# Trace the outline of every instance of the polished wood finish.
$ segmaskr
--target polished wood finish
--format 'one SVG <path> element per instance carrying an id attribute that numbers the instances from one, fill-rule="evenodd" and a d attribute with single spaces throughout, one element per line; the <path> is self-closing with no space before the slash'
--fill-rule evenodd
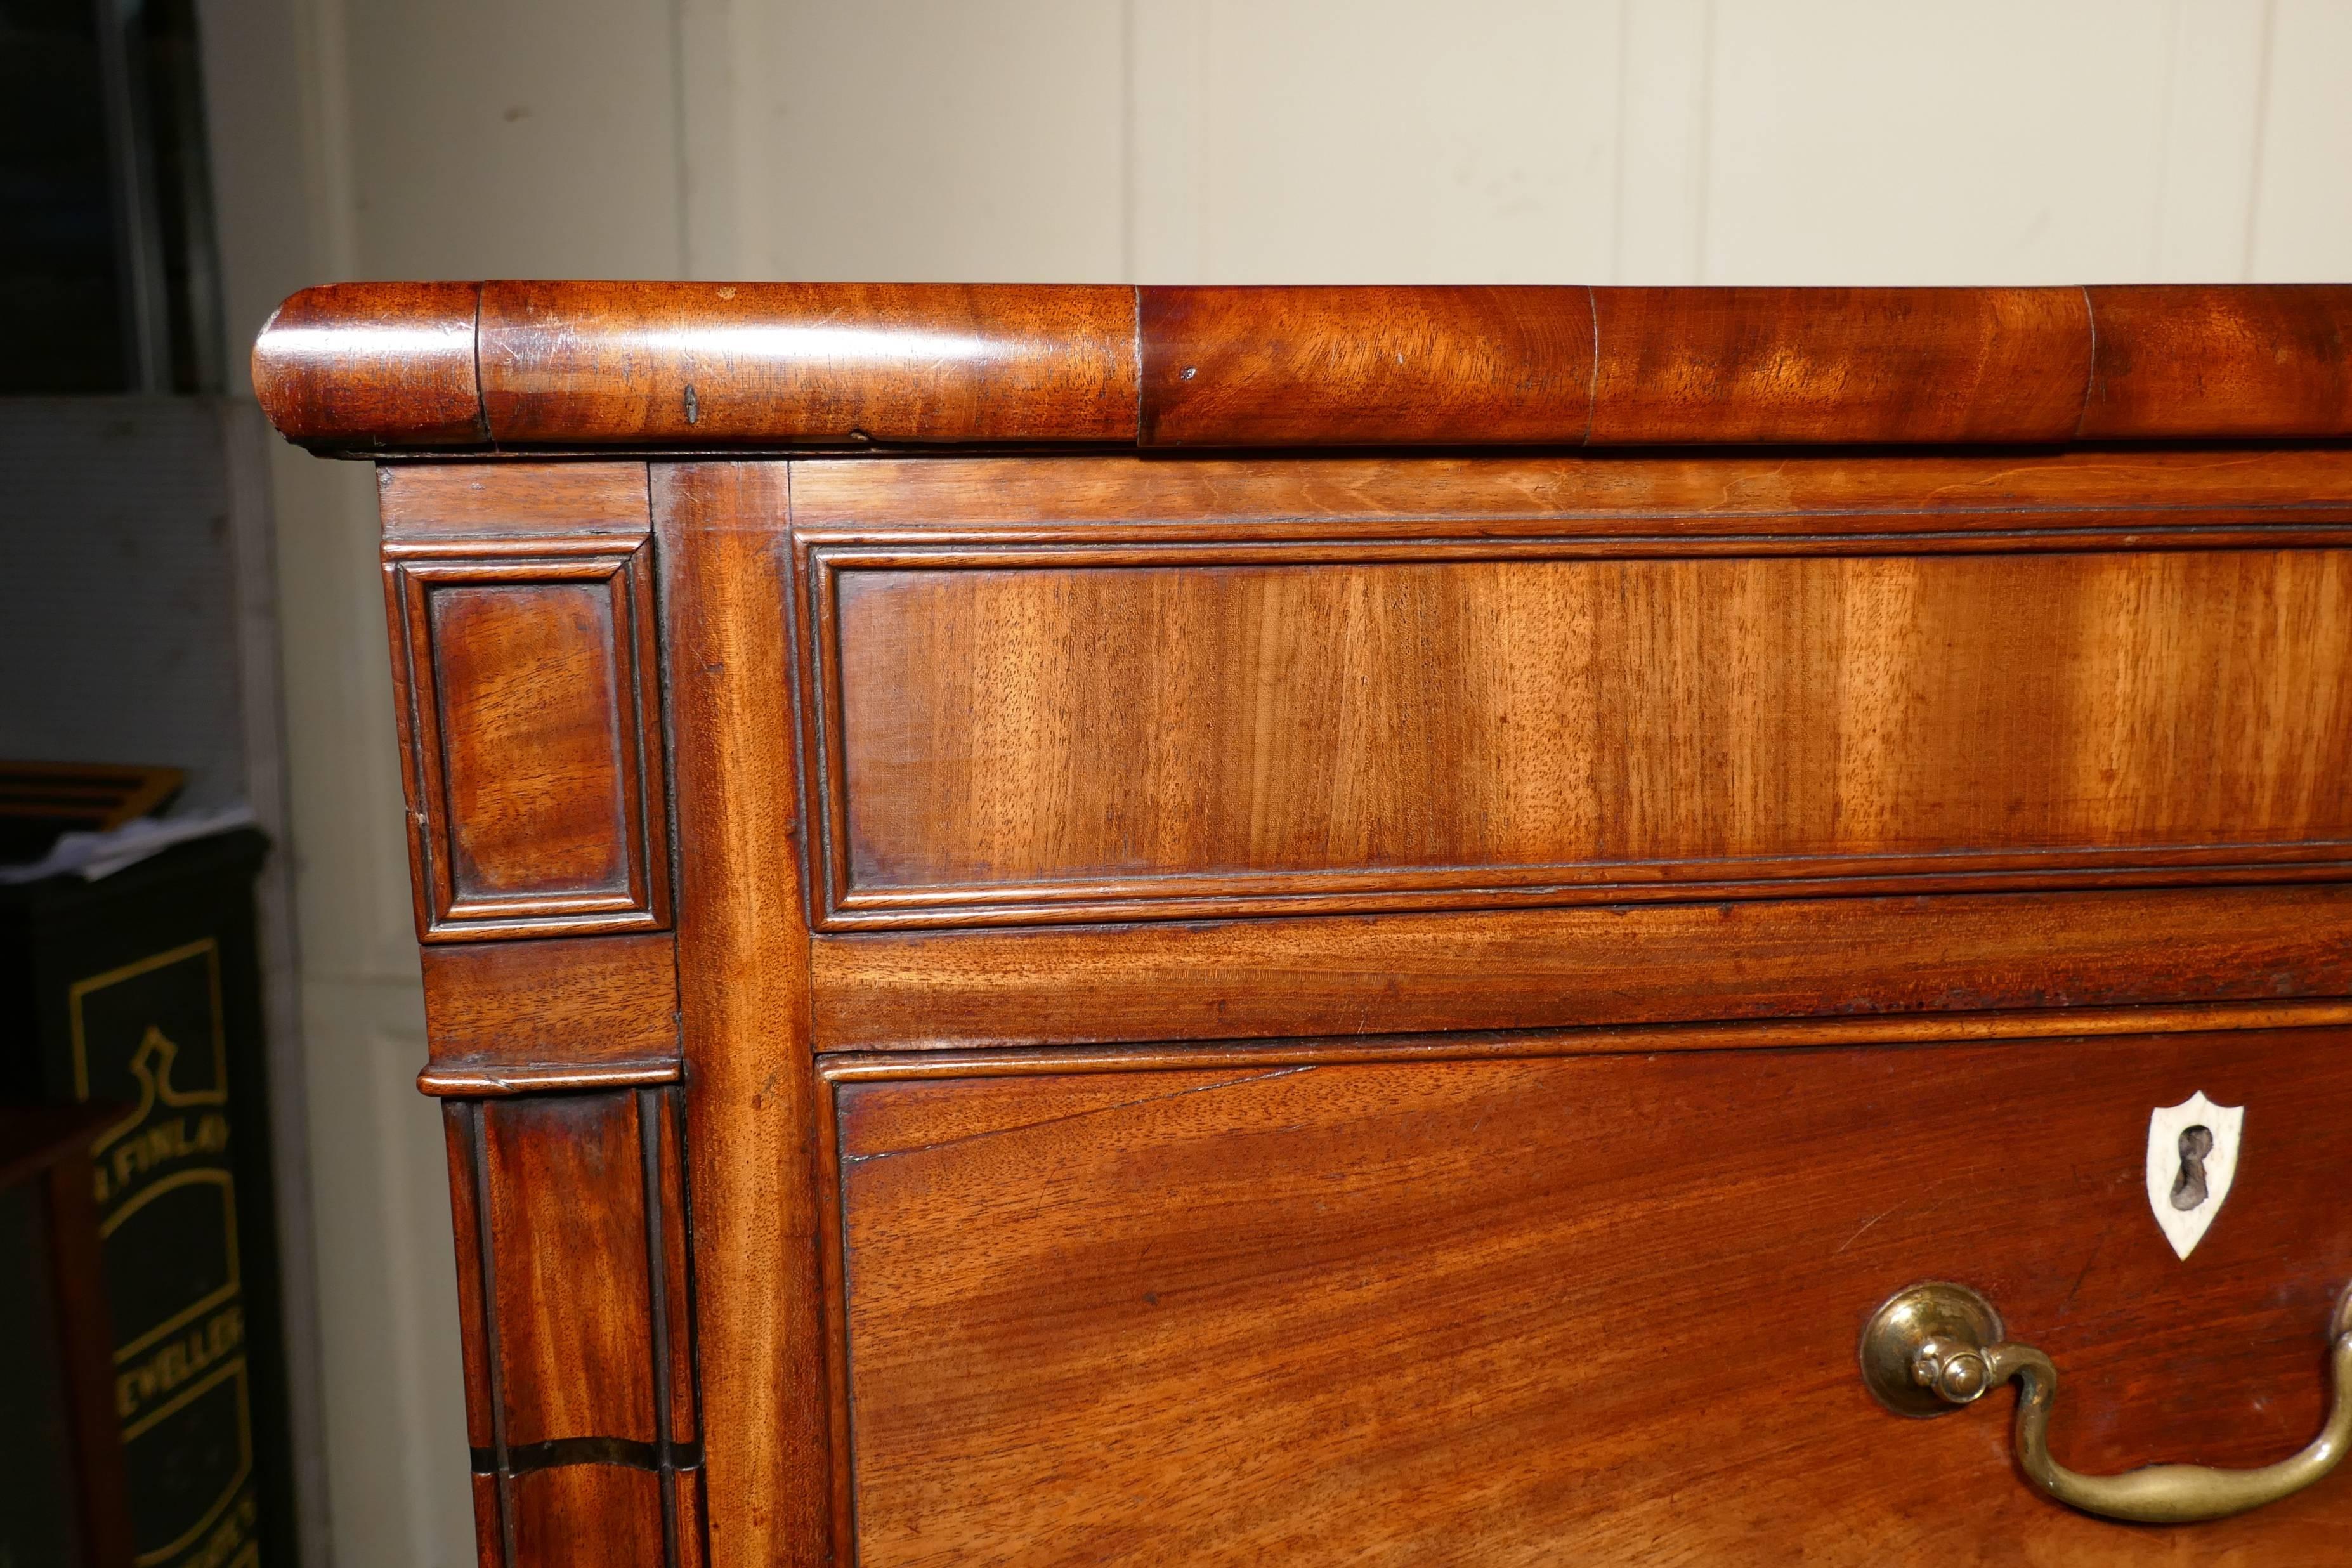
<path id="1" fill-rule="evenodd" d="M 491 1335 L 492 1321 L 485 1294 L 488 1274 L 484 1211 L 487 1194 L 487 1162 L 477 1156 L 480 1121 L 477 1105 L 447 1102 L 442 1107 L 447 1167 L 449 1171 L 460 1326 L 466 1390 L 467 1441 L 474 1458 L 478 1490 L 478 1524 L 498 1537 L 502 1521 L 496 1496 L 497 1474 L 480 1462 L 485 1454 L 494 1458 L 503 1447 L 503 1415 L 495 1391 L 499 1351 Z M 486 1483 L 491 1488 L 488 1517 L 480 1514 L 480 1487 Z M 486 1555 L 485 1562 L 495 1568 L 503 1559 Z"/>
<path id="2" fill-rule="evenodd" d="M 660 1484 L 657 1477 L 640 1470 L 604 1465 L 586 1465 L 533 1471 L 518 1477 L 513 1484 L 516 1513 L 516 1561 L 528 1563 L 562 1563 L 568 1568 L 635 1568 L 667 1561 Z"/>
<path id="3" fill-rule="evenodd" d="M 380 510 L 385 539 L 414 547 L 433 541 L 530 541 L 606 535 L 633 545 L 647 537 L 650 527 L 649 474 L 644 462 L 509 461 L 494 464 L 456 463 L 385 464 L 377 469 Z"/>
<path id="4" fill-rule="evenodd" d="M 2064 1007 L 1866 1016 L 1787 1017 L 1762 1020 L 1224 1041 L 1194 1040 L 1096 1046 L 825 1052 L 820 1058 L 822 1077 L 830 1083 L 983 1078 L 1055 1072 L 1142 1071 L 1285 1065 L 1308 1052 L 1318 1064 L 1433 1062 L 1818 1047 L 1919 1046 L 1948 1041 L 2019 1040 L 2352 1026 L 2352 1000 L 2305 1001 L 2108 1007 Z"/>
<path id="5" fill-rule="evenodd" d="M 2311 887 L 1685 902 L 1576 909 L 1150 923 L 1127 926 L 826 935 L 812 943 L 815 1042 L 824 1051 L 1551 1027 L 1750 1017 L 2155 1005 L 2352 994 L 2352 888 L 2337 883 Z"/>
<path id="6" fill-rule="evenodd" d="M 810 1012 L 812 996 L 793 765 L 789 560 L 777 525 L 785 511 L 787 474 L 776 464 L 709 463 L 664 468 L 655 488 L 656 538 L 662 553 L 668 683 L 677 742 L 677 815 L 681 839 L 696 847 L 679 866 L 678 964 L 687 1059 L 700 1387 L 707 1433 L 709 1552 L 716 1568 L 814 1568 L 836 1560 L 835 1470 L 847 1460 L 835 1429 L 818 1234 L 823 1221 Z"/>
<path id="7" fill-rule="evenodd" d="M 681 1288 L 690 1240 L 685 1211 L 679 1107 L 676 1089 L 623 1089 L 446 1103 L 472 1458 L 487 1564 L 503 1568 L 569 1560 L 564 1542 L 614 1535 L 629 1549 L 614 1562 L 680 1564 L 698 1561 L 698 1544 L 677 1545 L 681 1491 L 698 1488 L 700 1453 L 690 1373 L 692 1293 Z"/>
<path id="8" fill-rule="evenodd" d="M 289 437 L 323 449 L 636 447 L 646 448 L 1015 443 L 1219 447 L 1948 443 L 2315 438 L 2352 437 L 2352 394 L 2343 341 L 2352 289 L 2335 285 L 2137 289 L 1165 288 L 742 283 L 495 282 L 402 286 L 350 283 L 306 290 L 286 301 L 257 346 L 253 376 L 265 407 Z"/>
<path id="9" fill-rule="evenodd" d="M 0 1268 L 11 1270 L 10 1292 L 35 1291 L 42 1298 L 30 1315 L 48 1332 L 46 1341 L 11 1345 L 6 1352 L 20 1366 L 41 1361 L 54 1368 L 66 1450 L 58 1472 L 72 1489 L 68 1500 L 37 1499 L 37 1507 L 69 1510 L 78 1556 L 58 1568 L 131 1568 L 135 1551 L 117 1404 L 114 1356 L 89 1147 L 93 1136 L 122 1119 L 122 1105 L 84 1103 L 55 1106 L 0 1104 L 0 1201 L 12 1202 L 29 1221 L 25 1235 L 39 1256 L 0 1256 Z M 9 1483 L 20 1494 L 35 1479 L 19 1476 Z M 0 1545 L 24 1538 L 11 1527 Z M 30 1531 L 32 1521 L 9 1521 Z"/>
<path id="10" fill-rule="evenodd" d="M 592 1060 L 507 1065 L 459 1059 L 445 1064 L 429 1064 L 417 1076 L 418 1091 L 436 1098 L 479 1099 L 516 1095 L 655 1086 L 680 1082 L 684 1076 L 683 1062 L 677 1058 L 625 1058 L 604 1061 Z M 581 1054 L 593 1057 L 593 1047 Z"/>
<path id="11" fill-rule="evenodd" d="M 324 449 L 479 445 L 490 438 L 482 413 L 476 362 L 479 284 L 466 282 L 394 284 L 361 281 L 305 289 L 282 303 L 261 331 L 252 355 L 252 383 L 270 423 L 291 440 Z"/>
<path id="12" fill-rule="evenodd" d="M 1134 298 L 1125 288 L 926 285 L 491 283 L 484 286 L 478 360 L 488 437 L 499 444 L 652 444 L 1089 441 L 1130 438 L 1135 425 Z"/>
<path id="13" fill-rule="evenodd" d="M 1595 323 L 1588 290 L 1577 288 L 1150 288 L 1138 290 L 1141 392 L 1137 442 L 1161 447 L 1438 443 L 1579 445 L 1591 428 Z"/>
<path id="14" fill-rule="evenodd" d="M 1888 1292 L 1939 1273 L 1988 1289 L 2068 1373 L 2054 1444 L 2074 1465 L 2274 1459 L 2311 1435 L 2327 1302 L 2352 1268 L 2338 1192 L 2352 1155 L 2352 818 L 2344 801 L 2352 666 L 2352 289 L 1190 289 L 493 282 L 473 294 L 318 291 L 292 300 L 257 371 L 290 434 L 323 449 L 405 451 L 379 470 L 433 1058 L 418 1081 L 446 1105 L 480 1552 L 485 1568 L 1094 1562 L 2317 1561 L 2352 1517 L 2340 1482 L 2233 1522 L 2171 1534 L 2116 1529 L 2048 1505 L 2012 1476 L 1999 1411 L 1906 1426 L 1873 1408 L 1853 1367 L 1854 1331 Z M 2239 1187 L 2189 1264 L 2146 1212 L 2148 1113 L 2199 1089 L 2248 1110 Z"/>
<path id="15" fill-rule="evenodd" d="M 2004 1419 L 1994 1409 L 1897 1427 L 1853 1374 L 1855 1331 L 1882 1295 L 1917 1278 L 1961 1278 L 1982 1289 L 2064 1369 L 2058 1458 L 2096 1470 L 2165 1459 L 2244 1466 L 2290 1452 L 2319 1426 L 2326 1320 L 2352 1269 L 2352 1218 L 2334 1197 L 2352 1173 L 2352 1070 L 2343 1033 L 2297 1032 L 2016 1043 L 1898 1052 L 1799 1051 L 1464 1063 L 1324 1065 L 1309 1051 L 1250 1070 L 1122 1072 L 842 1086 L 837 1089 L 859 1558 L 865 1567 L 1158 1558 L 1204 1563 L 1407 1562 L 2143 1562 L 2246 1551 L 2316 1563 L 2336 1550 L 2343 1500 L 2319 1489 L 2246 1519 L 2150 1538 L 2050 1506 L 2011 1476 Z M 2201 1086 L 2271 1130 L 2189 1272 L 2147 1220 L 2139 1173 L 2144 1112 Z"/>
<path id="16" fill-rule="evenodd" d="M 436 942 L 477 933 L 519 937 L 667 928 L 668 905 L 662 749 L 651 576 L 644 538 L 629 544 L 593 531 L 536 540 L 387 542 L 386 598 L 394 630 L 394 682 L 403 727 L 420 938 Z"/>
<path id="17" fill-rule="evenodd" d="M 701 1427 L 695 1362 L 694 1304 L 681 1107 L 676 1096 L 641 1101 L 641 1133 L 651 1131 L 641 1152 L 651 1163 L 646 1201 L 653 1227 L 649 1233 L 648 1254 L 660 1273 L 659 1291 L 666 1309 L 656 1323 L 656 1396 L 662 1409 L 666 1440 L 681 1448 L 700 1442 Z M 643 1107 L 653 1105 L 658 1113 L 646 1117 Z M 688 1479 L 698 1489 L 698 1468 Z"/>
<path id="18" fill-rule="evenodd" d="M 667 933 L 513 942 L 447 944 L 425 948 L 422 955 L 432 1079 L 436 1086 L 465 1081 L 470 1093 L 494 1092 L 490 1085 L 502 1082 L 520 1089 L 542 1083 L 550 1073 L 569 1074 L 583 1068 L 658 1068 L 674 1079 L 680 1056 L 675 941 Z"/>
<path id="19" fill-rule="evenodd" d="M 1114 455 L 883 457 L 794 464 L 791 510 L 795 537 L 805 543 L 878 542 L 1032 545 L 1160 538 L 1236 546 L 1374 539 L 1426 548 L 1433 533 L 1496 552 L 1521 541 L 1563 554 L 1584 543 L 1613 556 L 1719 552 L 1902 553 L 1922 549 L 2000 551 L 2168 548 L 2246 542 L 2352 542 L 2352 447 L 2246 448 L 1889 452 L 1842 450 L 1487 455 L 1352 454 L 1168 458 Z"/>
<path id="20" fill-rule="evenodd" d="M 642 1183 L 608 1180 L 607 1171 L 637 1176 L 640 1142 L 634 1094 L 533 1096 L 485 1104 L 479 1110 L 486 1161 L 488 1247 L 495 1260 L 489 1305 L 499 1325 L 501 1394 L 509 1448 L 593 1435 L 650 1444 L 654 1439 L 653 1358 L 640 1329 L 651 1317 Z"/>
<path id="21" fill-rule="evenodd" d="M 829 924 L 1319 911 L 1827 889 L 2060 885 L 2072 880 L 2340 875 L 2352 868 L 2352 802 L 2335 784 L 2351 766 L 2352 553 L 2331 552 L 1559 563 L 1358 560 L 1342 543 L 1316 549 L 1314 571 L 1175 543 L 1105 552 L 1083 545 L 1005 556 L 991 550 L 818 553 L 823 709 L 839 717 L 813 771 L 827 786 Z"/>
<path id="22" fill-rule="evenodd" d="M 2074 437 L 2093 362 L 2091 312 L 2081 289 L 1947 289 L 1913 288 L 1846 289 L 1598 288 L 1591 290 L 1598 343 L 1588 445 L 1600 446 L 1725 442 L 1805 444 L 1827 441 L 2055 443 Z"/>
<path id="23" fill-rule="evenodd" d="M 2084 439 L 2342 437 L 2352 425 L 2352 289 L 2272 285 L 2237 286 L 2098 286 L 2086 290 L 2097 326 L 2097 365 L 2079 427 Z"/>

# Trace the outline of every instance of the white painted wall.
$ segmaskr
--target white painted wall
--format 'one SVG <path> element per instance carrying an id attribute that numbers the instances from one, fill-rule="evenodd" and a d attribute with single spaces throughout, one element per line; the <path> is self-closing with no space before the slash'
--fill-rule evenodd
<path id="1" fill-rule="evenodd" d="M 244 334 L 299 285 L 341 278 L 643 277 L 1194 281 L 2048 282 L 2352 279 L 2352 0 L 202 0 L 230 321 Z M 436 1115 L 410 1086 L 424 1050 L 366 469 L 283 451 L 275 466 L 324 1346 L 333 1551 L 345 1568 L 470 1563 L 447 1217 Z"/>

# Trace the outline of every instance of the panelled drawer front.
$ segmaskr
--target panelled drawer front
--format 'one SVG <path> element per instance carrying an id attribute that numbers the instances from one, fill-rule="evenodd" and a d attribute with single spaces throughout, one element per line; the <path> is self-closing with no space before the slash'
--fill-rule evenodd
<path id="1" fill-rule="evenodd" d="M 2314 1028 L 1931 1046 L 1346 1063 L 1301 1053 L 1195 1070 L 1061 1070 L 1047 1055 L 1002 1076 L 840 1081 L 835 1104 L 856 1537 L 863 1568 L 982 1563 L 2108 1563 L 2326 1560 L 2352 1523 L 2352 1477 L 2236 1520 L 2153 1534 L 2075 1515 L 2033 1494 L 2011 1469 L 2008 1392 L 1941 1422 L 1905 1422 L 1877 1408 L 1856 1373 L 1855 1334 L 1881 1299 L 1922 1279 L 1979 1288 L 2062 1369 L 2055 1456 L 2091 1472 L 2167 1460 L 2242 1467 L 2279 1458 L 2309 1440 L 2323 1415 L 2325 1324 L 2352 1263 L 2352 1035 Z M 2199 1092 L 2245 1112 L 2235 1182 L 2197 1251 L 2178 1258 L 2152 1215 L 2145 1172 L 2150 1113 Z"/>
<path id="2" fill-rule="evenodd" d="M 1004 549 L 818 547 L 809 556 L 824 719 L 814 738 L 825 847 L 820 923 L 833 926 L 1468 907 L 1811 891 L 1940 890 L 2334 874 L 2352 863 L 2352 796 L 2337 786 L 2352 754 L 2352 552 L 2324 550 L 1619 559 L 1544 558 L 1561 542 L 1483 546 L 1507 559 L 1451 559 L 1474 545 L 1128 543 Z"/>

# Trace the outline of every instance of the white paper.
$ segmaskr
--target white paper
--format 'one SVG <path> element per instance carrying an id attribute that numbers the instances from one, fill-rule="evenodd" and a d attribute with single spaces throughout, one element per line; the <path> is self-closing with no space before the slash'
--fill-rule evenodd
<path id="1" fill-rule="evenodd" d="M 180 816 L 141 818 L 104 832 L 74 831 L 64 834 L 40 861 L 0 867 L 0 885 L 31 882 L 63 874 L 79 875 L 86 880 L 97 880 L 179 844 L 255 824 L 257 819 L 251 807 L 242 805 Z"/>

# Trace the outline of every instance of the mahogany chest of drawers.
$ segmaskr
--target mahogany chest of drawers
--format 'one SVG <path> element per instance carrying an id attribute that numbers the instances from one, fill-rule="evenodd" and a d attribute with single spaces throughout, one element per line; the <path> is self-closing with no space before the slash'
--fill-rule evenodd
<path id="1" fill-rule="evenodd" d="M 1297 289 L 496 283 L 332 286 L 288 300 L 256 350 L 256 385 L 289 438 L 380 464 L 383 566 L 433 1054 L 421 1082 L 446 1114 L 480 1556 L 484 1564 L 717 1564 L 2324 1562 L 2352 1528 L 2343 1291 L 2352 1258 L 2352 289 Z"/>

